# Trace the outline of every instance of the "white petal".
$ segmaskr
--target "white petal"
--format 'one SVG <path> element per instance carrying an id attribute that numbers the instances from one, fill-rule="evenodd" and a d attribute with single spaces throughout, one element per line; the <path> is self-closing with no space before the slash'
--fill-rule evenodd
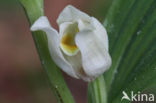
<path id="1" fill-rule="evenodd" d="M 64 55 L 65 59 L 71 64 L 75 71 L 77 76 L 85 81 L 89 82 L 90 81 L 94 80 L 95 78 L 88 77 L 84 71 L 82 65 L 82 61 L 81 54 L 79 51 L 76 55 L 72 56 L 70 56 Z"/>
<path id="2" fill-rule="evenodd" d="M 91 18 L 91 25 L 94 26 L 95 30 L 94 33 L 96 34 L 96 38 L 97 36 L 99 43 L 100 41 L 102 45 L 103 44 L 108 52 L 108 45 L 109 45 L 107 33 L 105 28 L 104 27 L 96 18 L 92 17 Z"/>
<path id="3" fill-rule="evenodd" d="M 104 44 L 108 52 L 108 38 L 107 33 L 104 27 L 96 18 L 92 17 L 91 18 L 89 22 L 83 21 L 80 19 L 78 21 L 78 26 L 80 31 L 87 30 L 92 30 L 95 34 L 99 34 L 97 36 L 100 42 L 102 42 L 102 44 Z"/>
<path id="4" fill-rule="evenodd" d="M 48 40 L 48 45 L 51 56 L 56 64 L 64 71 L 68 74 L 73 77 L 78 78 L 77 75 L 76 75 L 74 70 L 71 65 L 67 62 L 63 56 L 61 51 L 60 50 L 59 46 L 60 40 L 60 38 L 56 30 L 52 27 L 51 26 L 47 18 L 48 17 L 43 16 L 41 17 L 35 22 L 31 28 L 32 31 L 40 30 L 44 30 L 42 31 L 46 32 Z"/>
<path id="5" fill-rule="evenodd" d="M 85 21 L 88 21 L 90 18 L 87 14 L 81 11 L 70 5 L 69 5 L 64 8 L 64 9 L 60 14 L 57 20 L 57 22 L 59 25 L 65 22 L 73 22 L 79 20 L 77 19 L 81 19 Z"/>
<path id="6" fill-rule="evenodd" d="M 59 34 L 61 37 L 62 39 L 62 37 L 68 30 L 69 26 L 73 24 L 72 22 L 66 22 L 62 23 L 59 27 Z"/>
<path id="7" fill-rule="evenodd" d="M 78 21 L 78 25 L 79 31 L 88 30 L 95 30 L 97 28 L 93 26 L 95 25 L 91 25 L 92 20 L 91 22 L 92 19 L 92 17 L 90 20 L 86 21 L 84 21 L 80 19 Z"/>
<path id="8" fill-rule="evenodd" d="M 96 36 L 100 34 L 95 34 L 93 31 L 89 30 L 85 30 L 80 32 L 76 35 L 75 41 L 76 39 L 76 43 L 81 52 L 82 58 L 83 68 L 86 74 L 91 77 L 96 77 L 103 73 L 105 71 L 110 67 L 111 63 L 111 59 L 107 50 L 105 47 L 105 46 L 104 42 L 99 41 L 99 36 Z M 105 37 L 100 37 L 103 38 Z"/>

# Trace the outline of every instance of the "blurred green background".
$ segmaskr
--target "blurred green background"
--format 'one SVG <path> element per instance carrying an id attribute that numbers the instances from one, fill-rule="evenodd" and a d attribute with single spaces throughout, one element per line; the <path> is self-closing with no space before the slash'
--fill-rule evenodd
<path id="1" fill-rule="evenodd" d="M 23 9 L 17 0 L 0 0 L 0 103 L 56 103 L 55 97 L 53 95 L 49 87 L 43 70 L 37 54 L 31 34 L 29 28 L 28 22 L 24 13 Z M 102 22 L 110 5 L 112 0 L 56 0 L 45 0 L 45 14 L 49 19 L 54 28 L 59 28 L 55 22 L 59 14 L 62 10 L 67 4 L 71 4 L 75 6 L 83 11 L 87 12 L 88 14 L 97 18 Z M 84 81 L 74 79 L 64 74 L 66 80 L 70 89 L 73 94 L 75 99 L 76 99 L 77 103 L 87 103 L 87 83 L 83 82 Z"/>

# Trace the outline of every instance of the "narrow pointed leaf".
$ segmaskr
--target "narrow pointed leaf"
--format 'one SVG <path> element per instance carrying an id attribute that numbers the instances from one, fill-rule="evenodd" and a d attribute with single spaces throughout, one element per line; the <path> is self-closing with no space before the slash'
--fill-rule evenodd
<path id="1" fill-rule="evenodd" d="M 108 95 L 108 101 L 112 103 L 116 103 L 121 101 L 122 92 L 123 90 L 132 91 L 138 92 L 138 91 L 142 92 L 149 87 L 153 86 L 153 84 L 156 88 L 155 84 L 156 78 L 156 72 L 155 68 L 156 63 L 154 62 L 156 57 L 155 53 L 156 51 L 155 40 L 156 42 L 156 34 L 155 36 L 156 31 L 154 27 L 156 26 L 156 17 L 155 19 L 156 14 L 155 9 L 156 11 L 156 1 L 152 0 L 121 0 L 118 0 L 114 1 L 105 21 L 104 24 L 108 31 L 109 36 L 110 40 L 110 50 L 113 62 L 112 67 L 105 74 L 105 78 L 107 87 Z M 124 6 L 122 3 L 124 3 L 125 2 Z M 127 6 L 127 8 L 123 7 Z"/>

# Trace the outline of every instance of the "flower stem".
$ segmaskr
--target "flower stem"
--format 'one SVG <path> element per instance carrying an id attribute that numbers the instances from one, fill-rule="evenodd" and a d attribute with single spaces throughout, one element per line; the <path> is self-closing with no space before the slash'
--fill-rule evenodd
<path id="1" fill-rule="evenodd" d="M 105 81 L 103 75 L 102 75 L 95 80 L 90 83 L 89 82 L 88 89 L 88 103 L 107 103 L 107 94 L 106 90 Z"/>

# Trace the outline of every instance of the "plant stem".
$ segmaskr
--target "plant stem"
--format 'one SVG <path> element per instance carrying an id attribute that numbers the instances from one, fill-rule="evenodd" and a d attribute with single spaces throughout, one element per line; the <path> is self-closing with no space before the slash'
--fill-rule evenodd
<path id="1" fill-rule="evenodd" d="M 90 83 L 89 82 L 88 89 L 88 103 L 107 103 L 107 94 L 106 90 L 105 81 L 103 75 L 101 75 L 101 76 L 97 78 L 97 79 Z"/>

